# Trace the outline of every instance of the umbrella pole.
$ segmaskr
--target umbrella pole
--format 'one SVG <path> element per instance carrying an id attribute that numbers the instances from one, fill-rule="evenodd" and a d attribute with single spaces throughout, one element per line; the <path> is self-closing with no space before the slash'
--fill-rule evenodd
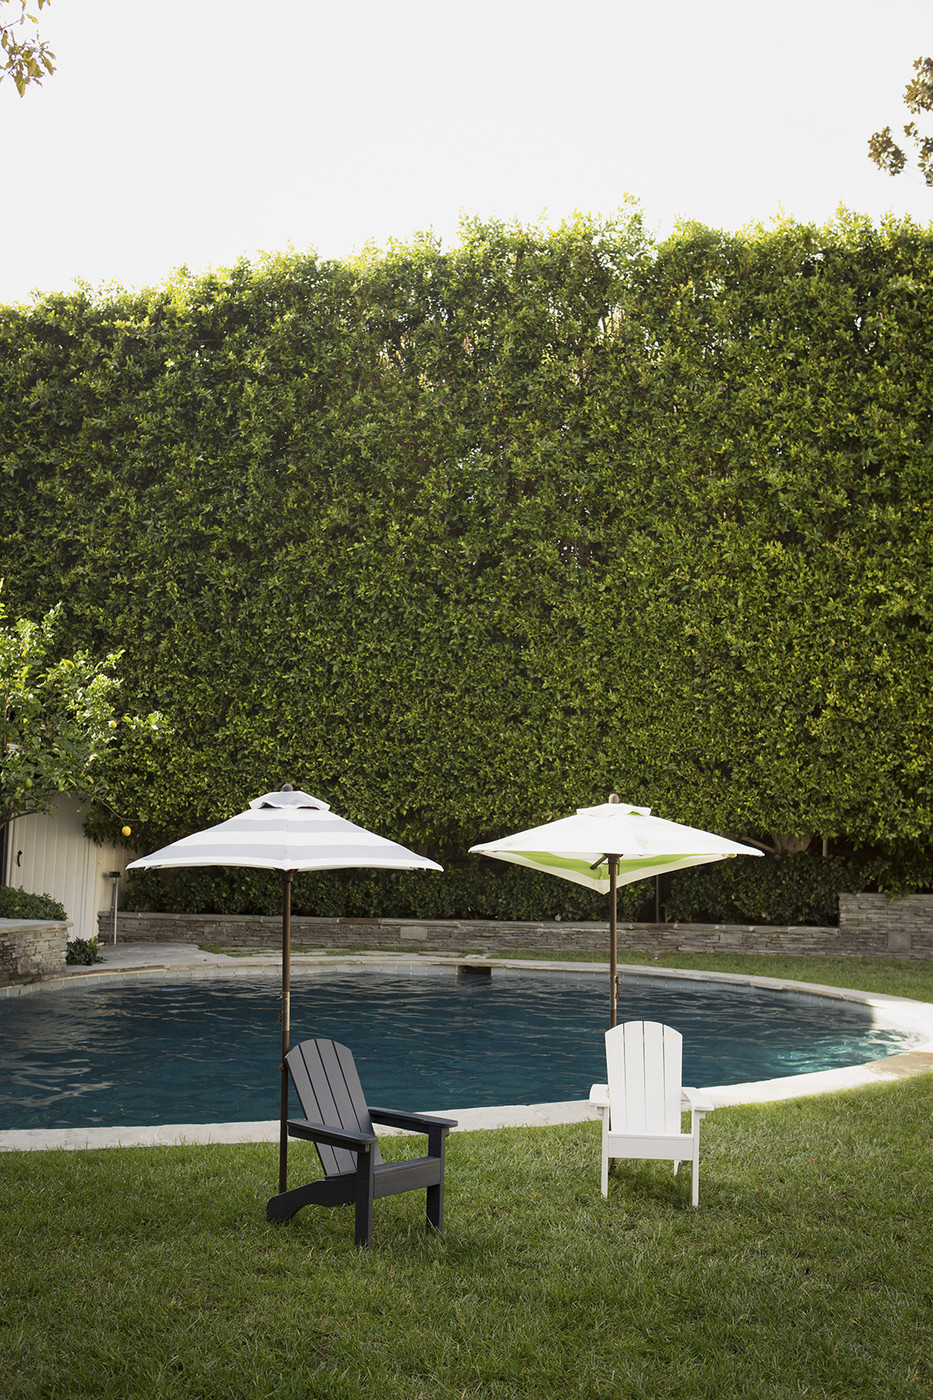
<path id="1" fill-rule="evenodd" d="M 290 1025 L 290 928 L 292 871 L 283 871 L 282 938 L 282 987 L 281 1010 L 282 1044 L 279 1155 L 279 1194 L 287 1190 L 287 1159 L 288 1137 L 287 1133 L 289 1078 L 286 1059 L 289 1049 Z"/>
<path id="2" fill-rule="evenodd" d="M 610 941 L 610 973 L 611 989 L 610 1012 L 610 1029 L 617 1025 L 617 875 L 619 856 L 608 856 L 610 880 L 610 904 L 609 919 Z"/>

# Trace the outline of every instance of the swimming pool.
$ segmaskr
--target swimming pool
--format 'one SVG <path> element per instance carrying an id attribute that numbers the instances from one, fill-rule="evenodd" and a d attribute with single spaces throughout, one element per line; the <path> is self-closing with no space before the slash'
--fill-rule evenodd
<path id="1" fill-rule="evenodd" d="M 279 1055 L 278 994 L 274 975 L 68 989 L 0 1001 L 0 1130 L 268 1120 L 278 1112 Z M 604 1078 L 605 978 L 589 972 L 461 971 L 446 965 L 419 976 L 373 971 L 293 977 L 291 1014 L 292 1042 L 314 1035 L 333 1036 L 352 1047 L 368 1099 L 400 1108 L 435 1111 L 469 1105 L 526 1104 L 586 1098 L 591 1083 Z M 623 989 L 624 1019 L 661 1019 L 685 1034 L 684 1082 L 730 1084 L 856 1064 L 903 1050 L 908 1039 L 903 1032 L 877 1027 L 871 1007 L 844 1000 L 691 980 L 636 978 L 627 973 Z"/>

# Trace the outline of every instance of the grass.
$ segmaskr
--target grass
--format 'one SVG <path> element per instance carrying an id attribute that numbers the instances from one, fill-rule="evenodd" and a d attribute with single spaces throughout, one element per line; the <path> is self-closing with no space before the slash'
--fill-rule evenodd
<path id="1" fill-rule="evenodd" d="M 868 957 L 793 956 L 737 953 L 675 953 L 655 957 L 644 951 L 627 951 L 617 956 L 620 970 L 626 965 L 669 967 L 682 969 L 759 976 L 814 983 L 907 997 L 922 1001 L 933 1001 L 933 963 L 909 960 Z M 594 962 L 599 960 L 592 953 L 558 953 L 524 950 L 494 953 L 488 956 L 500 959 Z"/>
<path id="2" fill-rule="evenodd" d="M 676 1179 L 666 1163 L 625 1163 L 611 1176 L 608 1202 L 598 1192 L 598 1125 L 454 1134 L 448 1148 L 446 1227 L 442 1236 L 425 1236 L 420 1193 L 377 1202 L 373 1251 L 354 1250 L 352 1209 L 307 1209 L 283 1227 L 266 1223 L 263 1204 L 275 1188 L 276 1147 L 257 1145 L 3 1154 L 0 1158 L 0 1392 L 12 1400 L 318 1400 L 352 1400 L 371 1393 L 393 1400 L 795 1400 L 906 1400 L 933 1394 L 933 1296 L 928 1263 L 933 1230 L 933 1074 L 800 1101 L 717 1110 L 704 1124 L 699 1213 L 689 1207 L 689 1169 Z M 825 982 L 933 1001 L 933 967 L 894 960 L 679 955 L 661 964 Z M 291 1151 L 291 1181 L 312 1173 L 313 1148 L 297 1143 Z M 410 1154 L 411 1141 L 387 1139 L 386 1157 Z"/>
<path id="3" fill-rule="evenodd" d="M 767 977 L 829 985 L 907 997 L 923 1001 L 933 1001 L 933 963 L 900 959 L 857 957 L 794 956 L 739 953 L 676 953 L 654 956 L 645 951 L 621 951 L 617 957 L 620 971 L 627 965 L 668 967 L 692 970 Z M 591 964 L 605 962 L 608 958 L 592 952 L 508 949 L 482 955 L 497 960 L 565 961 Z M 276 952 L 271 948 L 248 950 L 201 944 L 202 950 L 237 957 L 249 956 L 255 952 Z M 360 948 L 316 951 L 339 957 L 371 950 Z"/>
<path id="4" fill-rule="evenodd" d="M 933 1334 L 929 1247 L 933 1231 L 933 1075 L 892 1084 L 789 1103 L 718 1110 L 705 1123 L 699 1213 L 689 1207 L 688 1168 L 676 1179 L 666 1163 L 623 1164 L 611 1178 L 608 1202 L 598 1192 L 598 1125 L 454 1134 L 449 1143 L 445 1233 L 425 1236 L 421 1194 L 377 1201 L 374 1249 L 354 1250 L 352 1208 L 306 1209 L 285 1226 L 268 1225 L 262 1208 L 275 1183 L 275 1147 L 262 1145 L 3 1154 L 0 1391 L 11 1399 L 218 1400 L 348 1400 L 370 1393 L 396 1400 L 685 1400 L 915 1397 L 933 1394 Z M 298 1181 L 314 1153 L 303 1143 L 292 1148 L 292 1181 Z M 405 1155 L 412 1143 L 389 1138 L 385 1155 Z"/>

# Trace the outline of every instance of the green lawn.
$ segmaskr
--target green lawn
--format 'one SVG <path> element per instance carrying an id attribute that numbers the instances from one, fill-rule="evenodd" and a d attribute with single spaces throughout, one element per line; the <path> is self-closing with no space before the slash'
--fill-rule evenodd
<path id="1" fill-rule="evenodd" d="M 661 1163 L 625 1165 L 612 1177 L 608 1202 L 599 1195 L 597 1125 L 456 1134 L 450 1139 L 445 1233 L 430 1239 L 421 1233 L 423 1195 L 378 1201 L 373 1251 L 354 1250 L 352 1209 L 307 1209 L 284 1227 L 265 1223 L 263 1204 L 275 1188 L 275 1147 L 261 1145 L 5 1154 L 3 1158 L 3 1263 L 0 1314 L 0 1392 L 10 1397 L 103 1397 L 175 1400 L 383 1396 L 441 1400 L 574 1397 L 652 1400 L 737 1397 L 917 1397 L 933 1394 L 933 1308 L 929 1264 L 933 1225 L 933 1076 L 785 1104 L 718 1110 L 705 1124 L 699 1213 L 690 1209 L 686 1182 Z M 301 1145 L 292 1149 L 293 1181 L 314 1151 Z M 389 1139 L 387 1156 L 402 1152 L 405 1140 Z"/>
<path id="2" fill-rule="evenodd" d="M 908 997 L 924 1001 L 933 1001 L 933 963 L 895 959 L 840 957 L 760 955 L 738 953 L 670 954 L 654 958 L 648 952 L 627 952 L 619 953 L 618 961 L 620 972 L 628 965 L 666 967 L 794 980 Z M 566 961 L 592 963 L 598 960 L 592 953 L 557 953 L 526 950 L 494 953 L 489 957 L 504 959 Z"/>
<path id="3" fill-rule="evenodd" d="M 608 1202 L 600 1196 L 597 1124 L 454 1134 L 449 1143 L 445 1234 L 424 1236 L 422 1194 L 377 1201 L 373 1251 L 354 1250 L 352 1208 L 304 1210 L 288 1225 L 268 1225 L 263 1208 L 276 1183 L 276 1148 L 272 1145 L 3 1154 L 0 1158 L 0 1392 L 11 1400 L 94 1397 L 173 1400 L 345 1400 L 370 1394 L 394 1400 L 694 1400 L 933 1396 L 933 1301 L 929 1261 L 933 1232 L 933 1074 L 888 1084 L 793 1102 L 717 1110 L 704 1126 L 699 1213 L 689 1208 L 689 1168 L 678 1178 L 662 1163 L 623 1164 L 611 1178 Z M 311 1146 L 296 1143 L 290 1155 L 293 1184 L 315 1159 Z M 876 982 L 918 975 L 912 964 L 874 965 Z M 412 1143 L 388 1138 L 386 1156 L 405 1155 Z M 848 985 L 861 985 L 862 972 L 846 959 Z"/>

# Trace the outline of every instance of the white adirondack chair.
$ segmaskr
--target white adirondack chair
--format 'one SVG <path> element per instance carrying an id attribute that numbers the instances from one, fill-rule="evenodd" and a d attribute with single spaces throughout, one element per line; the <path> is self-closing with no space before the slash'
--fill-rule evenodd
<path id="1" fill-rule="evenodd" d="M 704 1115 L 715 1107 L 699 1090 L 682 1087 L 682 1035 L 674 1029 L 651 1021 L 623 1023 L 605 1032 L 608 1084 L 593 1084 L 589 1103 L 596 1108 L 602 1121 L 601 1191 L 607 1197 L 609 1160 L 616 1158 L 673 1160 L 675 1174 L 681 1161 L 692 1161 L 692 1205 L 698 1207 L 699 1130 Z M 691 1132 L 681 1132 L 681 1113 L 691 1111 Z"/>

